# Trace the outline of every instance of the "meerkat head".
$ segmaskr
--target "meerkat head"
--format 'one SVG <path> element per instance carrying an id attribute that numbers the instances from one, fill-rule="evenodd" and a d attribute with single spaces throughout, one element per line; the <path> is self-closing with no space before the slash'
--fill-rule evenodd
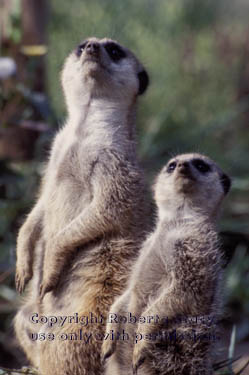
<path id="1" fill-rule="evenodd" d="M 159 210 L 159 214 L 170 217 L 177 214 L 176 211 L 181 215 L 186 216 L 192 216 L 193 213 L 203 214 L 211 218 L 215 218 L 218 214 L 221 202 L 230 189 L 231 182 L 229 177 L 220 169 L 214 161 L 203 155 L 195 153 L 179 155 L 170 160 L 162 170 L 157 179 L 155 186 L 155 197 Z"/>
<path id="2" fill-rule="evenodd" d="M 62 73 L 62 83 L 68 107 L 73 102 L 80 105 L 84 97 L 89 94 L 93 97 L 107 98 L 117 100 L 128 101 L 129 104 L 136 96 L 144 93 L 148 85 L 149 81 L 148 75 L 144 68 L 131 51 L 121 45 L 117 42 L 113 40 L 105 38 L 104 39 L 88 38 L 77 46 L 75 50 L 70 54 L 66 60 Z"/>

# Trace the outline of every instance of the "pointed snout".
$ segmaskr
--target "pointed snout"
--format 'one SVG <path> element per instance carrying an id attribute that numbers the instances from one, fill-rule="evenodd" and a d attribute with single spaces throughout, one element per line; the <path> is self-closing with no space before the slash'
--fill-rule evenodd
<path id="1" fill-rule="evenodd" d="M 86 53 L 93 56 L 97 56 L 99 55 L 100 47 L 99 43 L 94 41 L 89 41 L 85 49 L 86 49 Z"/>
<path id="2" fill-rule="evenodd" d="M 186 161 L 179 161 L 178 166 L 177 164 L 177 169 L 180 174 L 185 175 L 191 175 L 191 168 L 188 162 Z"/>

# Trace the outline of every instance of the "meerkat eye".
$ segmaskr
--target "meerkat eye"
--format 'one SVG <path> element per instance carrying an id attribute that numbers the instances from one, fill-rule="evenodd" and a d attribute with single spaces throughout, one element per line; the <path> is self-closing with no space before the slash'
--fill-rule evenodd
<path id="1" fill-rule="evenodd" d="M 87 44 L 87 41 L 84 42 L 77 47 L 76 50 L 76 54 L 79 58 L 80 57 L 83 51 Z"/>
<path id="2" fill-rule="evenodd" d="M 169 173 L 171 173 L 175 170 L 177 163 L 176 162 L 172 162 L 167 166 L 167 170 L 165 170 Z"/>
<path id="3" fill-rule="evenodd" d="M 200 159 L 196 159 L 192 161 L 192 165 L 200 172 L 203 173 L 203 174 L 208 172 L 211 171 L 211 167 L 207 163 Z"/>
<path id="4" fill-rule="evenodd" d="M 126 54 L 117 44 L 113 43 L 107 43 L 105 46 L 105 48 L 108 54 L 113 61 L 116 62 L 126 57 Z"/>

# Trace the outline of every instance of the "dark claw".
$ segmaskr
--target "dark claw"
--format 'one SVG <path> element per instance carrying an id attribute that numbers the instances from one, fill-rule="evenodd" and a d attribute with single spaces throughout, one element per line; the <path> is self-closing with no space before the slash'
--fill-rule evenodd
<path id="1" fill-rule="evenodd" d="M 40 286 L 39 292 L 39 296 L 40 296 L 39 300 L 41 303 L 45 295 L 46 294 L 51 291 L 52 291 L 53 287 L 50 285 L 49 284 L 44 286 L 42 283 Z"/>
<path id="2" fill-rule="evenodd" d="M 41 302 L 44 296 L 44 289 L 42 284 L 41 283 L 39 290 L 39 294 L 40 300 Z"/>
<path id="3" fill-rule="evenodd" d="M 20 294 L 22 294 L 28 282 L 29 282 L 31 278 L 30 276 L 25 276 L 27 277 L 20 278 L 19 275 L 16 275 L 15 279 L 16 289 Z"/>
<path id="4" fill-rule="evenodd" d="M 138 368 L 144 363 L 145 359 L 145 357 L 140 357 L 140 358 L 137 363 L 133 366 L 133 375 L 137 375 Z"/>
<path id="5" fill-rule="evenodd" d="M 108 358 L 112 356 L 113 352 L 112 348 L 111 350 L 110 350 L 102 356 L 102 359 L 101 357 L 102 364 L 104 364 Z"/>
<path id="6" fill-rule="evenodd" d="M 18 276 L 16 274 L 15 281 L 16 289 L 20 294 L 20 285 Z"/>

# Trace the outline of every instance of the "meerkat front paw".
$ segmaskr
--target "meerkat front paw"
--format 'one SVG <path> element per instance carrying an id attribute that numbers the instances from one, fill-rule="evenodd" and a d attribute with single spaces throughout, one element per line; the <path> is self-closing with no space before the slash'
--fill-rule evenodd
<path id="1" fill-rule="evenodd" d="M 55 283 L 51 281 L 45 281 L 44 279 L 40 285 L 39 294 L 39 300 L 41 303 L 46 293 L 53 291 L 55 287 Z"/>
<path id="2" fill-rule="evenodd" d="M 144 341 L 141 341 L 136 344 L 135 345 L 133 353 L 133 360 L 132 362 L 133 374 L 136 375 L 140 366 L 143 364 L 146 358 L 146 345 Z"/>
<path id="3" fill-rule="evenodd" d="M 27 284 L 31 279 L 33 275 L 32 272 L 32 270 L 22 267 L 17 267 L 15 277 L 16 290 L 21 294 L 24 290 Z"/>
<path id="4" fill-rule="evenodd" d="M 46 293 L 50 292 L 54 289 L 54 285 L 50 284 L 52 283 L 46 282 L 42 282 L 40 286 L 39 294 L 40 298 L 39 298 L 41 303 Z"/>

